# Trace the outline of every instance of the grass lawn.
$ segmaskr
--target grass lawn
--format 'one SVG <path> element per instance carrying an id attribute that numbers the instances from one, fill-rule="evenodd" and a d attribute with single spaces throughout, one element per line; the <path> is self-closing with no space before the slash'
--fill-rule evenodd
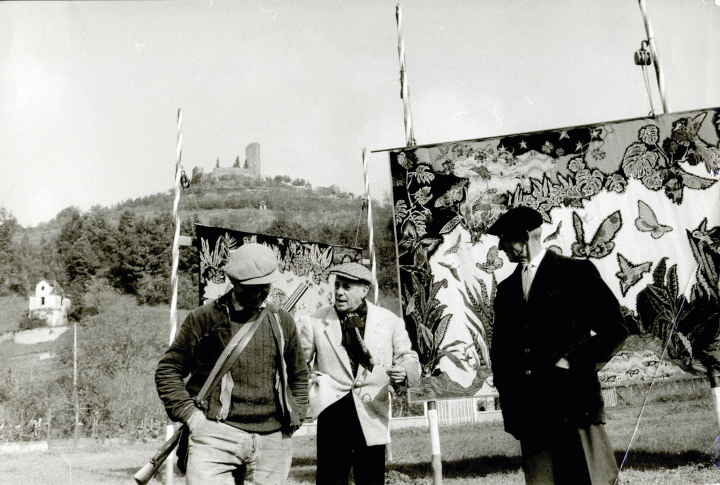
<path id="1" fill-rule="evenodd" d="M 644 409 L 643 419 L 623 468 L 622 483 L 635 485 L 664 484 L 720 484 L 720 471 L 713 464 L 712 455 L 719 451 L 713 446 L 719 433 L 709 397 L 691 401 L 649 403 Z M 0 460 L 0 483 L 93 485 L 98 484 L 126 484 L 132 482 L 132 475 L 156 450 L 161 443 L 154 442 L 142 444 L 98 446 L 92 449 L 51 449 L 45 452 L 5 455 Z M 451 485 L 479 484 L 490 485 L 521 485 L 525 481 L 520 467 L 519 444 L 496 423 L 440 427 L 443 462 L 443 483 Z M 387 484 L 432 484 L 429 432 L 425 429 L 404 429 L 393 433 L 393 461 L 387 465 Z M 615 447 L 617 460 L 621 464 L 635 427 L 641 405 L 622 405 L 608 410 L 607 430 Z M 294 485 L 315 483 L 315 438 L 298 436 L 294 441 L 294 460 L 288 483 Z M 176 475 L 175 484 L 184 485 L 184 478 Z M 150 483 L 164 483 L 162 475 Z"/>

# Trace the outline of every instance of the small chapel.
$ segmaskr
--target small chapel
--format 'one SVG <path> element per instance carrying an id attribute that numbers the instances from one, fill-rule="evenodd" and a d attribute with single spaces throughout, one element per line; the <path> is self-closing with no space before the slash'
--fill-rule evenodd
<path id="1" fill-rule="evenodd" d="M 54 281 L 50 282 L 46 280 L 41 280 L 36 286 L 35 295 L 29 297 L 29 310 L 30 314 L 40 317 L 47 321 L 49 326 L 63 326 L 67 325 L 67 316 L 71 306 L 71 300 L 64 297 L 64 290 Z"/>

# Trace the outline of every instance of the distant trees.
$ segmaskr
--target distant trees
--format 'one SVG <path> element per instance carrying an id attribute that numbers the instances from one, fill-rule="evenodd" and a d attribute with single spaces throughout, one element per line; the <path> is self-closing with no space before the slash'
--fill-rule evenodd
<path id="1" fill-rule="evenodd" d="M 12 284 L 10 276 L 14 271 L 13 265 L 14 261 L 14 256 L 13 237 L 19 226 L 16 219 L 11 212 L 0 206 L 0 295 L 4 295 L 8 293 Z"/>
<path id="2" fill-rule="evenodd" d="M 240 163 L 239 156 L 237 156 L 235 161 L 233 165 L 233 168 L 240 168 Z"/>

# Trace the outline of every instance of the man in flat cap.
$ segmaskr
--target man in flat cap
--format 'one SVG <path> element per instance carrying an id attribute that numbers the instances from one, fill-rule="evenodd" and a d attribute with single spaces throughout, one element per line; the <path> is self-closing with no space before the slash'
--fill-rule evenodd
<path id="1" fill-rule="evenodd" d="M 418 382 L 421 370 L 417 354 L 413 351 L 403 320 L 387 310 L 365 300 L 373 277 L 368 269 L 357 263 L 344 263 L 334 268 L 331 273 L 335 275 L 334 306 L 323 308 L 303 321 L 301 327 L 301 339 L 308 364 L 314 361 L 314 377 L 310 389 L 310 412 L 317 421 L 317 465 L 316 484 L 321 485 L 347 484 L 351 467 L 356 485 L 384 484 L 385 468 L 385 446 L 389 441 L 389 382 L 411 386 Z"/>
<path id="2" fill-rule="evenodd" d="M 231 253 L 223 270 L 232 284 L 232 290 L 216 300 L 190 312 L 172 344 L 160 361 L 155 376 L 158 393 L 171 419 L 184 422 L 190 430 L 186 481 L 187 485 L 225 485 L 247 483 L 262 485 L 284 484 L 289 472 L 292 456 L 291 434 L 304 419 L 308 400 L 308 372 L 295 324 L 290 314 L 274 307 L 265 301 L 279 275 L 277 259 L 272 249 L 264 245 L 248 243 Z M 243 351 L 209 396 L 199 402 L 195 399 L 225 347 L 235 334 L 247 325 L 254 330 Z M 190 375 L 187 385 L 182 380 Z"/>
<path id="3" fill-rule="evenodd" d="M 542 215 L 529 207 L 517 207 L 503 214 L 487 232 L 500 238 L 498 247 L 505 252 L 510 262 L 519 263 L 513 273 L 499 284 L 494 302 L 495 318 L 490 355 L 495 385 L 500 395 L 505 429 L 521 442 L 522 464 L 527 484 L 614 484 L 618 469 L 610 442 L 604 428 L 603 402 L 597 372 L 615 353 L 628 334 L 618 302 L 590 260 L 575 260 L 544 249 L 541 242 Z"/>

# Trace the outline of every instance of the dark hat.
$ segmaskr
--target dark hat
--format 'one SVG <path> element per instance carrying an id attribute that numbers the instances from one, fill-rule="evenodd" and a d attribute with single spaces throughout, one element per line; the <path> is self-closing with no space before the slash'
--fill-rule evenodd
<path id="1" fill-rule="evenodd" d="M 543 221 L 542 215 L 537 211 L 531 208 L 524 206 L 519 206 L 510 210 L 498 218 L 496 222 L 486 231 L 490 235 L 501 236 L 514 235 L 535 229 L 541 226 Z"/>
<path id="2" fill-rule="evenodd" d="M 252 285 L 269 284 L 274 282 L 279 278 L 278 261 L 274 251 L 269 247 L 261 244 L 253 243 L 247 243 L 231 253 L 224 268 L 225 274 L 232 279 L 244 285 Z"/>
<path id="3" fill-rule="evenodd" d="M 354 263 L 344 263 L 331 269 L 330 274 L 334 274 L 345 279 L 353 281 L 360 281 L 365 282 L 368 284 L 372 284 L 373 276 L 370 270 L 358 263 Z"/>

